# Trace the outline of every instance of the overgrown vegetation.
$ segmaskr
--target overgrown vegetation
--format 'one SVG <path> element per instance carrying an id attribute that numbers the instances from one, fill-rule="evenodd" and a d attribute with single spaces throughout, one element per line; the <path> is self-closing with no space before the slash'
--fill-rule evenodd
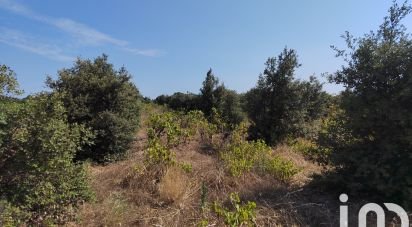
<path id="1" fill-rule="evenodd" d="M 48 226 L 70 224 L 106 226 L 121 225 L 153 225 L 244 226 L 269 225 L 274 220 L 282 220 L 280 225 L 336 225 L 337 221 L 331 221 L 336 210 L 335 203 L 322 203 L 337 192 L 319 198 L 322 204 L 310 201 L 311 193 L 316 194 L 318 184 L 309 185 L 315 173 L 321 176 L 323 186 L 331 186 L 345 192 L 366 195 L 365 200 L 392 201 L 411 210 L 412 176 L 410 169 L 412 162 L 412 106 L 412 39 L 401 22 L 412 10 L 407 2 L 401 5 L 394 2 L 378 31 L 357 38 L 345 33 L 347 50 L 333 49 L 347 62 L 341 69 L 329 76 L 330 82 L 341 84 L 346 88 L 340 95 L 332 96 L 322 91 L 322 83 L 313 76 L 307 81 L 295 79 L 295 71 L 300 65 L 296 50 L 286 48 L 277 56 L 268 59 L 255 87 L 244 94 L 239 94 L 225 87 L 209 69 L 198 94 L 177 92 L 170 96 L 162 95 L 153 101 L 142 97 L 125 68 L 116 70 L 105 55 L 89 60 L 78 59 L 72 68 L 60 70 L 56 81 L 48 77 L 47 84 L 52 91 L 22 98 L 15 73 L 7 65 L 0 65 L 0 226 Z M 86 203 L 94 198 L 90 183 L 98 196 L 96 204 Z M 306 216 L 314 210 L 318 211 L 315 216 Z M 319 217 L 328 218 L 329 222 L 319 221 Z M 87 218 L 98 219 L 96 224 Z M 242 203 L 240 197 L 250 201 Z M 134 217 L 129 210 L 137 212 Z"/>

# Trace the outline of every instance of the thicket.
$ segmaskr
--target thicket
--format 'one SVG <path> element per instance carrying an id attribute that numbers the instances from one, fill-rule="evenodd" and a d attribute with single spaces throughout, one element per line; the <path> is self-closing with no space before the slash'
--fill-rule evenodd
<path id="1" fill-rule="evenodd" d="M 66 69 L 59 71 L 58 80 L 53 80 L 49 77 L 46 84 L 56 92 L 62 94 L 62 100 L 68 112 L 68 118 L 70 123 L 74 123 L 83 124 L 92 129 L 95 134 L 95 138 L 92 144 L 84 147 L 81 151 L 76 154 L 76 159 L 80 160 L 91 159 L 100 162 L 104 162 L 114 160 L 123 156 L 130 146 L 139 123 L 140 102 L 141 97 L 137 88 L 131 81 L 131 76 L 124 67 L 116 71 L 113 65 L 109 63 L 106 55 L 102 55 L 93 61 L 78 59 L 72 68 Z"/>
<path id="2" fill-rule="evenodd" d="M 412 108 L 411 104 L 412 96 L 412 40 L 401 20 L 411 12 L 411 6 L 406 2 L 400 6 L 394 2 L 383 22 L 377 31 L 373 31 L 359 38 L 355 38 L 347 32 L 344 37 L 347 44 L 347 50 L 337 50 L 337 56 L 342 57 L 346 62 L 342 69 L 330 76 L 330 81 L 341 84 L 346 88 L 341 97 L 340 111 L 328 123 L 327 131 L 330 136 L 323 136 L 326 147 L 332 150 L 328 161 L 338 168 L 336 177 L 342 185 L 355 192 L 374 192 L 384 198 L 410 207 L 412 200 L 411 194 L 412 190 Z"/>

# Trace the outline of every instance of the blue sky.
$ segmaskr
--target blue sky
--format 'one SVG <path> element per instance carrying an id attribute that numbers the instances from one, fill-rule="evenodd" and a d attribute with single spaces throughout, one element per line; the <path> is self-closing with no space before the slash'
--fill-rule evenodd
<path id="1" fill-rule="evenodd" d="M 126 1 L 90 0 L 86 1 L 62 0 L 22 1 L 0 0 L 0 64 L 6 64 L 16 71 L 21 86 L 28 95 L 45 89 L 44 82 L 47 75 L 56 77 L 59 69 L 72 67 L 75 57 L 93 58 L 103 53 L 109 54 L 109 59 L 116 67 L 125 66 L 132 75 L 134 81 L 143 95 L 153 98 L 161 94 L 170 94 L 176 91 L 187 92 L 198 92 L 207 71 L 210 67 L 226 86 L 239 92 L 244 92 L 254 86 L 267 58 L 276 55 L 286 46 L 297 50 L 302 67 L 296 73 L 296 78 L 305 79 L 314 74 L 320 77 L 321 73 L 336 71 L 343 63 L 341 59 L 336 59 L 329 45 L 345 46 L 340 35 L 347 31 L 359 36 L 377 28 L 386 14 L 391 2 L 384 0 L 353 0 L 337 1 L 315 0 L 310 1 L 300 0 L 281 1 L 271 0 L 248 1 L 244 0 L 214 0 L 202 1 L 186 0 L 164 1 L 156 0 Z M 332 93 L 340 92 L 341 86 L 327 84 L 324 89 Z M 409 15 L 403 23 L 409 28 L 412 23 L 412 19 Z"/>

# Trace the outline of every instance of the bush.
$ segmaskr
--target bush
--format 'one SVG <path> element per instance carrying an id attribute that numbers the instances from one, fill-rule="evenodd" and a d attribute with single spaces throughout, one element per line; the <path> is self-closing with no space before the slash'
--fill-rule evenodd
<path id="1" fill-rule="evenodd" d="M 296 174 L 298 170 L 292 162 L 272 154 L 269 146 L 267 146 L 265 142 L 261 140 L 255 141 L 246 141 L 247 123 L 242 123 L 233 130 L 230 141 L 224 150 L 220 152 L 220 157 L 221 157 L 232 176 L 240 176 L 246 172 L 256 169 L 259 173 L 266 174 L 266 173 L 271 175 L 277 179 L 284 181 L 288 180 Z"/>
<path id="2" fill-rule="evenodd" d="M 164 112 L 166 113 L 156 114 L 150 117 L 149 122 L 149 127 L 148 132 L 149 140 L 156 138 L 160 139 L 165 135 L 166 142 L 166 146 L 169 148 L 175 147 L 181 143 L 189 136 L 188 131 L 184 130 L 181 126 L 181 117 L 178 113 L 172 112 Z"/>
<path id="3" fill-rule="evenodd" d="M 115 70 L 111 64 L 107 62 L 107 56 L 104 55 L 95 59 L 94 61 L 78 59 L 73 67 L 69 69 L 60 70 L 58 79 L 54 81 L 49 77 L 47 83 L 54 91 L 62 94 L 62 99 L 65 106 L 68 111 L 69 122 L 72 123 L 84 124 L 95 132 L 96 138 L 93 145 L 85 147 L 82 151 L 77 154 L 77 159 L 91 159 L 101 162 L 120 157 L 127 151 L 134 138 L 134 134 L 139 124 L 139 119 L 140 101 L 141 97 L 136 87 L 131 82 L 131 76 L 123 67 L 119 70 Z"/>
<path id="4" fill-rule="evenodd" d="M 87 176 L 82 164 L 73 164 L 73 156 L 85 145 L 90 144 L 93 137 L 91 132 L 81 125 L 68 123 L 65 109 L 58 95 L 40 95 L 30 98 L 20 105 L 13 109 L 1 110 L 6 112 L 4 133 L 2 137 L 3 142 L 0 146 L 0 170 L 0 192 L 1 198 L 6 200 L 11 206 L 5 206 L 9 214 L 18 221 L 24 222 L 28 221 L 36 225 L 47 221 L 60 224 L 70 220 L 77 205 L 82 202 L 91 199 L 91 194 L 87 182 Z M 20 220 L 22 213 L 28 215 L 26 220 Z"/>
<path id="5" fill-rule="evenodd" d="M 167 147 L 162 144 L 159 139 L 153 138 L 155 139 L 149 139 L 148 144 L 148 146 L 146 150 L 146 163 L 150 165 L 163 164 L 167 166 L 169 165 L 173 165 L 175 162 L 175 156 L 173 152 Z"/>
<path id="6" fill-rule="evenodd" d="M 283 158 L 277 156 L 271 157 L 266 157 L 259 159 L 258 170 L 264 173 L 265 173 L 269 174 L 275 178 L 284 182 L 288 181 L 295 175 L 300 171 L 294 164 L 292 161 L 283 159 Z"/>
<path id="7" fill-rule="evenodd" d="M 236 193 L 231 193 L 229 198 L 234 211 L 230 211 L 232 210 L 224 207 L 216 201 L 214 202 L 213 209 L 216 214 L 224 218 L 225 222 L 228 226 L 234 227 L 243 226 L 255 226 L 255 220 L 256 214 L 255 209 L 257 203 L 248 201 L 245 205 L 241 205 L 239 195 Z"/>
<path id="8" fill-rule="evenodd" d="M 330 147 L 333 151 L 330 159 L 336 167 L 342 179 L 341 185 L 347 185 L 350 190 L 378 195 L 382 199 L 404 204 L 406 208 L 412 204 L 412 172 L 410 168 L 412 164 L 412 108 L 411 104 L 412 94 L 411 90 L 412 82 L 411 66 L 412 62 L 412 40 L 410 34 L 407 34 L 405 26 L 401 24 L 402 19 L 412 11 L 411 6 L 406 2 L 400 6 L 395 2 L 389 10 L 389 14 L 376 32 L 371 32 L 363 37 L 355 39 L 347 32 L 346 37 L 348 52 L 338 50 L 338 55 L 343 57 L 349 63 L 330 77 L 330 81 L 345 85 L 346 89 L 343 93 L 341 107 L 344 113 L 344 117 L 339 126 L 350 134 L 353 139 L 348 143 L 340 144 L 332 141 Z M 343 137 L 336 135 L 338 139 Z"/>

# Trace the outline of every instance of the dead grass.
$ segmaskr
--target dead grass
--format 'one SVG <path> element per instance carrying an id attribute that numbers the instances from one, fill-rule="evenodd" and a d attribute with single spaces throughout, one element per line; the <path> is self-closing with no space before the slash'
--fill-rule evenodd
<path id="1" fill-rule="evenodd" d="M 188 187 L 188 179 L 185 174 L 185 172 L 181 169 L 177 167 L 171 167 L 167 169 L 165 174 L 160 181 L 158 185 L 159 187 L 159 194 L 160 200 L 170 204 L 171 203 L 179 204 Z"/>

